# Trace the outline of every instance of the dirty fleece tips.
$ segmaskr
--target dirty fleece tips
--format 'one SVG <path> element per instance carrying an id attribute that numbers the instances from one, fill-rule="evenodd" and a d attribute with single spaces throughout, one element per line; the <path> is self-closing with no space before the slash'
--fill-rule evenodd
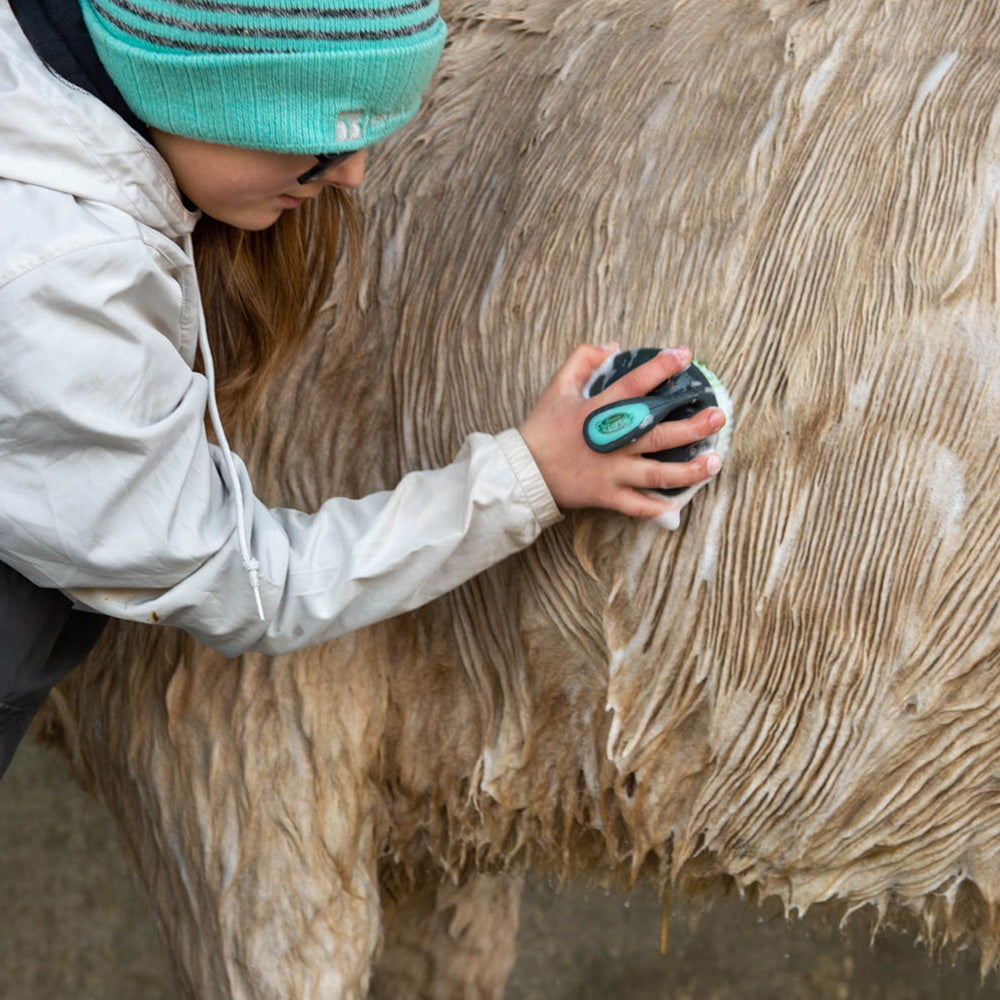
<path id="1" fill-rule="evenodd" d="M 712 450 L 725 459 L 731 439 L 732 403 L 728 392 L 716 375 L 696 360 L 681 372 L 657 386 L 645 397 L 618 401 L 596 410 L 587 417 L 583 431 L 588 446 L 599 452 L 614 451 L 636 440 L 662 421 L 685 419 L 707 407 L 717 406 L 726 414 L 726 424 L 715 434 L 686 446 L 648 453 L 647 457 L 666 462 L 686 462 Z M 660 352 L 658 348 L 641 348 L 616 353 L 594 372 L 584 389 L 584 397 L 592 398 L 638 366 L 650 360 Z M 679 527 L 679 512 L 710 479 L 688 487 L 649 491 L 651 495 L 670 498 L 672 510 L 657 521 L 670 529 Z"/>

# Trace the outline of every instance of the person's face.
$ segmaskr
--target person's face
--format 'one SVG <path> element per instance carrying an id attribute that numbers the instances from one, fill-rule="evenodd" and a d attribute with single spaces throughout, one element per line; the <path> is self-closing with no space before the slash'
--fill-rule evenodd
<path id="1" fill-rule="evenodd" d="M 324 187 L 355 188 L 361 184 L 365 167 L 365 150 L 361 150 L 329 168 L 320 176 L 301 186 L 296 179 L 317 164 L 316 158 L 307 154 L 287 154 L 239 148 L 179 136 L 151 128 L 150 133 L 154 144 L 166 161 L 183 193 L 208 216 L 240 229 L 259 230 L 270 227 L 284 211 L 292 210 L 305 200 L 316 197 Z"/>

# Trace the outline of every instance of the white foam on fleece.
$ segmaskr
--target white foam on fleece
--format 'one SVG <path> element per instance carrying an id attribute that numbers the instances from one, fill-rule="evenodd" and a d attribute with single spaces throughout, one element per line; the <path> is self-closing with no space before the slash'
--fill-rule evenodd
<path id="1" fill-rule="evenodd" d="M 563 65 L 557 77 L 557 83 L 564 83 L 579 57 L 608 26 L 608 22 L 603 20 L 596 23 L 582 43 L 577 46 L 569 52 Z"/>
<path id="2" fill-rule="evenodd" d="M 760 164 L 765 150 L 772 145 L 781 118 L 780 113 L 775 113 L 765 122 L 752 146 L 748 160 L 748 172 L 751 176 L 756 175 L 760 168 Z"/>
<path id="3" fill-rule="evenodd" d="M 730 499 L 730 491 L 727 485 L 722 485 L 716 496 L 714 505 L 705 537 L 696 573 L 696 580 L 700 582 L 712 582 L 717 564 L 723 522 Z"/>
<path id="4" fill-rule="evenodd" d="M 934 472 L 925 478 L 929 500 L 933 509 L 941 520 L 946 533 L 950 535 L 958 529 L 968 506 L 966 484 L 965 467 L 950 449 L 938 443 L 932 443 L 932 456 L 929 466 Z"/>
<path id="5" fill-rule="evenodd" d="M 843 54 L 847 36 L 841 36 L 836 40 L 830 53 L 810 75 L 804 84 L 801 94 L 801 107 L 804 118 L 810 116 L 831 82 L 837 70 Z"/>
<path id="6" fill-rule="evenodd" d="M 624 646 L 613 650 L 609 664 L 609 692 L 613 688 L 616 675 L 622 667 L 637 651 L 641 650 L 647 641 L 650 631 L 651 625 L 645 622 Z M 613 713 L 613 717 L 606 746 L 606 754 L 609 761 L 616 760 L 612 750 L 616 745 L 621 734 L 621 726 L 618 708 L 613 698 L 609 696 L 604 709 Z"/>
<path id="7" fill-rule="evenodd" d="M 680 525 L 680 507 L 675 503 L 669 503 L 667 507 L 662 514 L 653 519 L 653 523 L 668 530 L 676 530 Z"/>
<path id="8" fill-rule="evenodd" d="M 955 63 L 958 57 L 958 52 L 949 52 L 939 58 L 934 65 L 921 81 L 917 89 L 911 109 L 910 115 L 918 113 L 925 102 L 940 86 L 945 76 Z"/>
<path id="9" fill-rule="evenodd" d="M 768 183 L 765 171 L 769 171 L 775 156 L 778 132 L 786 107 L 785 93 L 787 85 L 787 77 L 781 77 L 777 82 L 770 101 L 771 115 L 762 125 L 752 145 L 747 162 L 747 174 L 756 189 Z M 737 270 L 742 267 L 743 261 L 737 254 L 730 261 L 730 270 Z"/>
<path id="10" fill-rule="evenodd" d="M 497 789 L 494 783 L 497 776 L 496 766 L 497 758 L 494 746 L 486 746 L 480 758 L 481 773 L 478 787 L 489 795 L 497 797 Z"/>
<path id="11" fill-rule="evenodd" d="M 800 497 L 793 511 L 786 521 L 780 543 L 774 548 L 768 574 L 761 595 L 762 599 L 769 598 L 784 576 L 790 555 L 799 536 L 805 515 L 808 497 L 804 492 Z"/>
<path id="12" fill-rule="evenodd" d="M 851 410 L 858 411 L 864 408 L 871 396 L 872 382 L 870 378 L 857 381 L 852 387 L 849 393 L 848 400 L 848 405 Z"/>
<path id="13" fill-rule="evenodd" d="M 390 301 L 399 279 L 400 272 L 404 261 L 407 235 L 412 209 L 407 205 L 398 224 L 383 244 L 379 274 L 379 286 L 378 293 L 382 302 Z"/>
<path id="14" fill-rule="evenodd" d="M 498 254 L 489 279 L 481 297 L 479 311 L 479 321 L 481 327 L 485 326 L 489 305 L 499 281 L 505 259 L 505 249 L 501 248 Z"/>
<path id="15" fill-rule="evenodd" d="M 620 575 L 616 580 L 609 597 L 609 603 L 618 592 L 622 592 L 630 601 L 634 599 L 639 584 L 647 571 L 647 561 L 650 557 L 648 538 L 642 537 L 625 549 L 626 559 L 625 564 L 620 569 Z M 649 539 L 657 536 L 650 534 Z"/>
<path id="16" fill-rule="evenodd" d="M 380 292 L 384 300 L 388 297 L 398 277 L 400 256 L 399 237 L 394 234 L 387 239 L 383 246 L 380 273 Z"/>

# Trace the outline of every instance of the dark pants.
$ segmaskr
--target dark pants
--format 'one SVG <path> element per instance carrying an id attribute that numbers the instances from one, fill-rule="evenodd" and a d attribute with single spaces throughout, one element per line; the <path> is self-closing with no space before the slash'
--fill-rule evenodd
<path id="1" fill-rule="evenodd" d="M 106 617 L 73 610 L 71 602 L 58 591 L 40 588 L 4 564 L 0 562 L 0 778 L 7 769 L 18 745 L 36 712 L 52 687 L 86 656 L 96 643 L 108 620 Z"/>

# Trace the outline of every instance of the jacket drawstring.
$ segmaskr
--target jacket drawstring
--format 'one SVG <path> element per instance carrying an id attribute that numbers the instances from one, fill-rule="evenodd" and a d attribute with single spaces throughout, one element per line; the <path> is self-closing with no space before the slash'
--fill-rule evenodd
<path id="1" fill-rule="evenodd" d="M 211 423 L 222 453 L 235 502 L 237 536 L 244 567 L 254 594 L 259 620 L 265 620 L 259 585 L 259 562 L 251 556 L 245 529 L 246 515 L 243 493 L 232 455 L 219 413 L 216 399 L 214 363 L 208 339 L 204 311 L 200 303 L 200 290 L 198 296 L 198 340 L 203 362 L 205 376 L 208 384 L 208 406 Z M 192 237 L 189 233 L 184 236 L 185 250 L 193 263 L 194 258 Z"/>

